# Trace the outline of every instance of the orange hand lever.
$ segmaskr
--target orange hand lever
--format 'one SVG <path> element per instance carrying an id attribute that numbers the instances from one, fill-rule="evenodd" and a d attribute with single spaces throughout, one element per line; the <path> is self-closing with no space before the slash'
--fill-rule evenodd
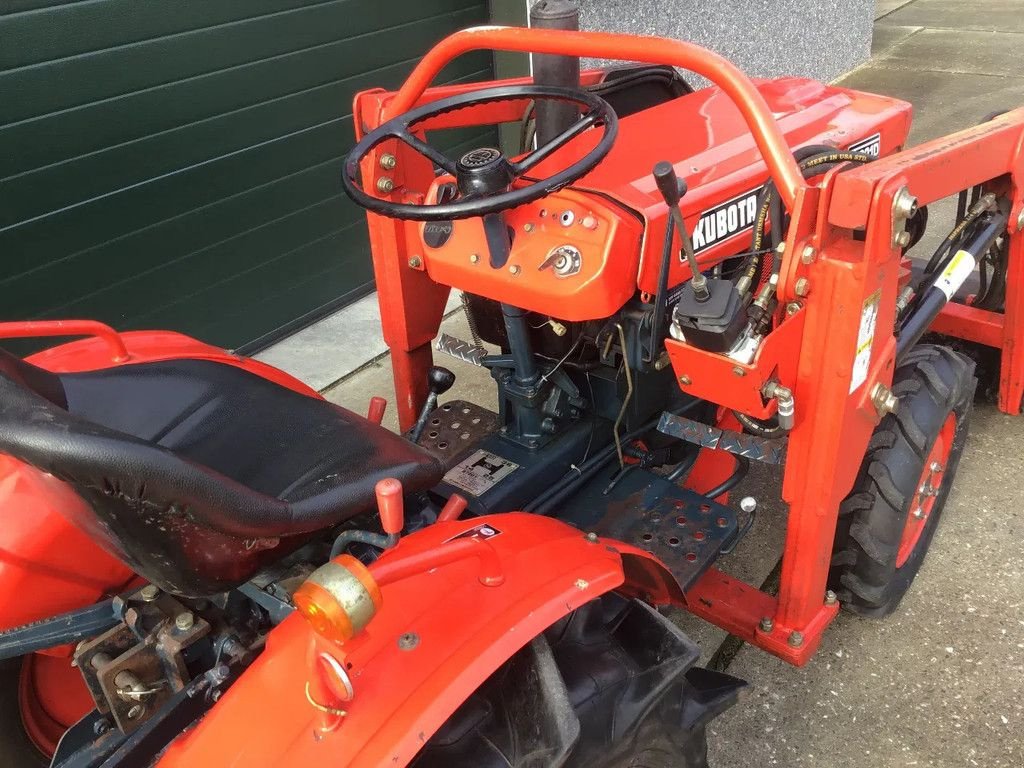
<path id="1" fill-rule="evenodd" d="M 387 401 L 384 397 L 375 396 L 371 398 L 368 409 L 367 419 L 373 423 L 381 425 L 387 406 Z"/>
<path id="2" fill-rule="evenodd" d="M 404 526 L 404 514 L 403 489 L 399 480 L 392 478 L 385 478 L 376 484 L 375 491 L 381 523 L 384 531 L 389 534 L 400 534 Z"/>
<path id="3" fill-rule="evenodd" d="M 452 494 L 438 515 L 436 522 L 446 522 L 458 519 L 466 508 L 468 504 L 467 500 L 459 494 Z"/>

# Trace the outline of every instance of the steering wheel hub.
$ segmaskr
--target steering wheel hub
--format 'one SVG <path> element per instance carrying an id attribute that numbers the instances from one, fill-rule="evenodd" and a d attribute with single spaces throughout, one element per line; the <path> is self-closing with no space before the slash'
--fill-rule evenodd
<path id="1" fill-rule="evenodd" d="M 499 149 L 483 147 L 471 150 L 463 155 L 456 164 L 456 180 L 459 191 L 463 197 L 476 197 L 504 192 L 508 189 L 515 177 L 513 168 Z"/>

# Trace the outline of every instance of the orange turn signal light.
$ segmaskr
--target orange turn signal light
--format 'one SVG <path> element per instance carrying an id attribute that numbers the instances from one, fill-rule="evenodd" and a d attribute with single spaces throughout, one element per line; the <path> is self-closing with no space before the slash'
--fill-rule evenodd
<path id="1" fill-rule="evenodd" d="M 307 620 L 317 634 L 336 643 L 343 643 L 359 633 L 370 621 L 382 605 L 382 596 L 379 588 L 368 569 L 357 559 L 348 555 L 341 555 L 314 571 L 292 596 L 298 612 Z"/>

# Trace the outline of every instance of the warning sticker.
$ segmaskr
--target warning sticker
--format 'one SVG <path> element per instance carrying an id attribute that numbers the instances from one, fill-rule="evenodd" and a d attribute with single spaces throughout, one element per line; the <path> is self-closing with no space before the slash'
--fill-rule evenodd
<path id="1" fill-rule="evenodd" d="M 857 347 L 849 393 L 856 391 L 866 380 L 869 372 L 872 348 L 874 339 L 881 293 L 881 288 L 865 300 L 862 310 L 857 342 Z"/>
<path id="2" fill-rule="evenodd" d="M 501 531 L 494 526 L 489 524 L 479 524 L 449 539 L 445 542 L 468 538 L 484 539 L 484 540 L 492 538 L 501 534 Z"/>
<path id="3" fill-rule="evenodd" d="M 933 284 L 946 295 L 947 300 L 951 300 L 956 292 L 964 283 L 974 270 L 976 262 L 972 254 L 964 250 L 959 250 Z"/>
<path id="4" fill-rule="evenodd" d="M 445 482 L 477 497 L 481 496 L 517 469 L 519 465 L 502 457 L 484 450 L 478 450 L 450 470 L 443 478 Z"/>

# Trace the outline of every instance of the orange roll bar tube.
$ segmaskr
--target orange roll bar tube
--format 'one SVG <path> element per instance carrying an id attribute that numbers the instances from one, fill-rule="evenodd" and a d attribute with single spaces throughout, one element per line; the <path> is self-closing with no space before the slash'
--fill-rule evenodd
<path id="1" fill-rule="evenodd" d="M 705 77 L 723 90 L 737 106 L 765 160 L 772 178 L 786 206 L 792 211 L 799 190 L 807 186 L 792 153 L 766 103 L 751 81 L 740 69 L 724 58 L 700 46 L 687 42 L 654 37 L 598 32 L 583 32 L 492 26 L 467 28 L 448 36 L 431 49 L 420 61 L 385 110 L 384 119 L 390 119 L 412 108 L 445 65 L 461 54 L 481 49 L 612 59 L 678 66 Z"/>

